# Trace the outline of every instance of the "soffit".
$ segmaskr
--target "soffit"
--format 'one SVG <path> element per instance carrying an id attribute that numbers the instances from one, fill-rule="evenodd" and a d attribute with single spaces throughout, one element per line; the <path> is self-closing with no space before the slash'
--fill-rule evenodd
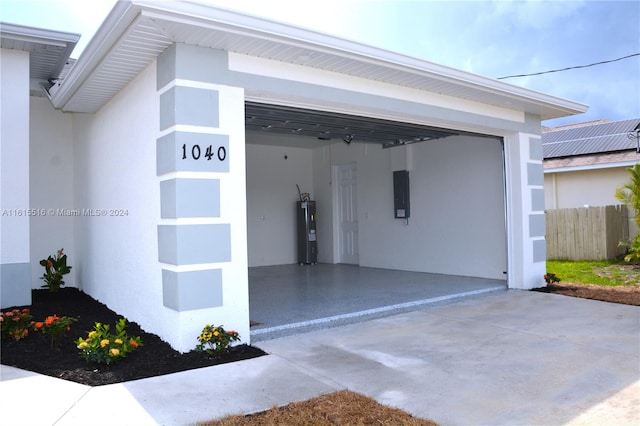
<path id="1" fill-rule="evenodd" d="M 525 89 L 495 80 L 318 33 L 213 7 L 183 2 L 169 3 L 134 1 L 133 3 L 119 2 L 96 35 L 97 41 L 87 47 L 94 49 L 79 59 L 80 71 L 72 70 L 73 77 L 60 96 L 54 95 L 54 103 L 65 110 L 83 112 L 95 112 L 171 44 L 177 42 L 217 49 L 320 69 L 446 95 L 509 109 L 540 115 L 543 120 L 587 111 L 587 106 Z M 120 33 L 114 34 L 113 28 L 120 29 Z"/>
<path id="2" fill-rule="evenodd" d="M 30 52 L 30 79 L 35 80 L 40 83 L 47 83 L 63 74 L 69 62 L 69 57 L 80 37 L 78 34 L 60 32 L 6 23 L 0 23 L 0 48 Z"/>

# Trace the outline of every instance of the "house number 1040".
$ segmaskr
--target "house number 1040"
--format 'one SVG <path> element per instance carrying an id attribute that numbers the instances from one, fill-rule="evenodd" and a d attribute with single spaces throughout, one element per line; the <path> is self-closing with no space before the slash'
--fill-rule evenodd
<path id="1" fill-rule="evenodd" d="M 218 147 L 216 153 L 214 153 L 214 150 L 210 144 L 206 149 L 203 155 L 200 145 L 196 144 L 191 147 L 190 156 L 195 160 L 199 160 L 201 157 L 211 161 L 214 157 L 221 161 L 225 161 L 227 153 L 225 147 L 223 146 Z M 188 152 L 187 145 L 183 143 L 182 148 L 182 159 L 184 160 L 188 158 Z"/>

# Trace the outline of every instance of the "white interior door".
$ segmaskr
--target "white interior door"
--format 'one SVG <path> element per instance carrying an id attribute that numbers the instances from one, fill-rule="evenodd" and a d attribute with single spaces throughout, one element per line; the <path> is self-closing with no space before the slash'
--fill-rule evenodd
<path id="1" fill-rule="evenodd" d="M 339 263 L 355 264 L 359 264 L 358 226 L 357 203 L 357 169 L 356 164 L 341 165 L 337 167 L 337 193 L 339 237 Z"/>

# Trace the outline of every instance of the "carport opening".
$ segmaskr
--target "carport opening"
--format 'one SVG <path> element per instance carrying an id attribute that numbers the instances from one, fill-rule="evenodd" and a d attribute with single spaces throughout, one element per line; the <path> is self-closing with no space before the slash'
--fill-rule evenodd
<path id="1" fill-rule="evenodd" d="M 248 102 L 246 106 L 247 204 L 250 316 L 253 323 L 252 336 L 267 336 L 267 328 L 273 331 L 335 323 L 335 319 L 362 318 L 362 311 L 379 314 L 395 307 L 417 306 L 430 299 L 443 300 L 459 295 L 506 288 L 506 237 L 503 140 L 492 136 L 366 117 Z M 298 266 L 296 206 L 299 196 L 298 187 L 316 202 L 318 265 Z M 394 216 L 393 173 L 396 169 L 410 171 L 412 220 L 399 220 Z M 345 209 L 351 212 L 355 232 L 346 237 L 344 222 Z M 349 240 L 355 248 L 355 256 L 347 257 L 343 252 Z M 350 186 L 343 188 L 346 169 Z"/>

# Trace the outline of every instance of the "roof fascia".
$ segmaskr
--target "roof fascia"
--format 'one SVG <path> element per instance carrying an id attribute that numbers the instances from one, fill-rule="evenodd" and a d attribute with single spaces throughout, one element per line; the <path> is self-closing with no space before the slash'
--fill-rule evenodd
<path id="1" fill-rule="evenodd" d="M 73 48 L 81 36 L 78 34 L 44 29 L 2 22 L 0 22 L 0 37 L 4 39 L 9 39 L 19 41 L 23 41 L 60 47 L 68 46 L 72 44 Z"/>
<path id="2" fill-rule="evenodd" d="M 56 78 L 63 70 L 66 62 L 69 58 L 80 38 L 80 34 L 50 30 L 8 23 L 0 22 L 0 38 L 5 39 L 33 43 L 39 45 L 61 47 L 63 49 L 59 59 L 57 67 L 54 72 Z"/>
<path id="3" fill-rule="evenodd" d="M 612 163 L 605 163 L 575 166 L 558 167 L 554 168 L 544 169 L 544 174 L 583 171 L 601 169 L 605 169 L 627 167 L 631 167 L 638 163 L 638 161 L 629 160 L 629 161 L 618 162 Z"/>
<path id="4" fill-rule="evenodd" d="M 378 64 L 387 67 L 391 65 L 398 68 L 464 86 L 478 88 L 514 100 L 530 102 L 540 106 L 556 109 L 559 115 L 547 119 L 586 112 L 589 107 L 583 104 L 510 84 L 505 82 L 409 56 L 341 38 L 270 20 L 193 1 L 159 2 L 151 0 L 131 0 L 134 4 L 173 14 L 177 13 L 183 18 L 189 16 L 199 21 L 206 20 L 214 21 L 246 30 L 253 33 L 268 34 L 287 44 L 304 45 L 309 48 Z"/>
<path id="5" fill-rule="evenodd" d="M 127 1 L 117 1 L 113 8 L 80 56 L 69 73 L 64 80 L 59 86 L 55 92 L 50 95 L 50 100 L 55 107 L 59 108 L 63 107 L 90 76 L 100 63 L 108 54 L 116 42 L 123 34 L 139 13 L 139 9 Z"/>
<path id="6" fill-rule="evenodd" d="M 517 102 L 528 104 L 533 109 L 524 111 L 536 113 L 534 106 L 547 111 L 544 120 L 587 112 L 587 105 L 545 94 L 486 77 L 393 52 L 278 22 L 193 1 L 160 2 L 152 0 L 129 0 L 117 2 L 78 60 L 74 67 L 51 97 L 51 101 L 56 108 L 63 107 L 88 78 L 109 52 L 117 41 L 141 13 L 155 15 L 172 21 L 198 25 L 209 24 L 233 33 L 265 37 L 290 45 L 302 46 L 309 49 L 368 62 L 389 68 L 395 68 L 462 86 L 485 91 L 504 98 L 504 107 Z"/>

